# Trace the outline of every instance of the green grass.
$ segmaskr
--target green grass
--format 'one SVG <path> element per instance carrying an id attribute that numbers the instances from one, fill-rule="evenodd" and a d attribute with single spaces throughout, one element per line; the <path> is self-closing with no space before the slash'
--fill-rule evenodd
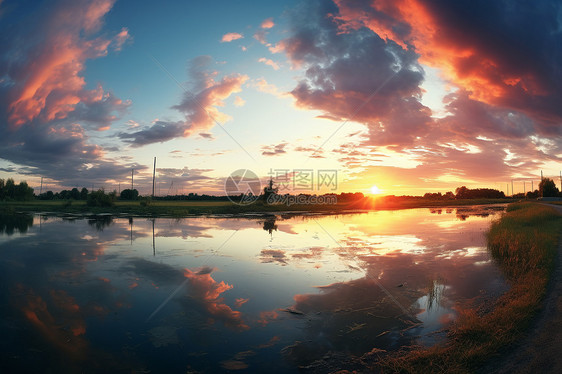
<path id="1" fill-rule="evenodd" d="M 427 373 L 455 372 L 460 373 L 473 372 L 494 355 L 520 338 L 536 313 L 540 309 L 556 256 L 562 219 L 552 208 L 532 203 L 511 204 L 502 218 L 493 223 L 488 234 L 488 247 L 492 256 L 510 283 L 510 289 L 498 299 L 492 310 L 486 314 L 480 316 L 476 310 L 469 309 L 461 312 L 455 323 L 451 326 L 446 343 L 426 349 L 418 349 L 387 356 L 379 364 L 384 372 Z"/>

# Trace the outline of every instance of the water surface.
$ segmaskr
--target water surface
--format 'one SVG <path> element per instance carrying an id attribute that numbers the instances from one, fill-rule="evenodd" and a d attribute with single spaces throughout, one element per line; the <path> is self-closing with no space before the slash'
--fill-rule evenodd
<path id="1" fill-rule="evenodd" d="M 125 370 L 139 372 L 206 372 L 239 371 L 298 372 L 299 367 L 321 368 L 331 359 L 345 366 L 345 357 L 358 357 L 379 350 L 392 350 L 411 344 L 431 345 L 445 337 L 442 330 L 455 318 L 460 308 L 476 307 L 506 291 L 505 282 L 486 251 L 484 232 L 503 207 L 482 206 L 444 209 L 417 209 L 328 216 L 277 216 L 266 218 L 219 218 L 153 219 L 139 218 L 67 219 L 37 216 L 0 216 L 0 328 L 3 371 L 101 372 Z"/>

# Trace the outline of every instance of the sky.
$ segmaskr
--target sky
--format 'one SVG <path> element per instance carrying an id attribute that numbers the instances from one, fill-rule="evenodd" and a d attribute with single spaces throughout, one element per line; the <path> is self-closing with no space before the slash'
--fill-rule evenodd
<path id="1" fill-rule="evenodd" d="M 452 191 L 460 186 L 494 188 L 510 193 L 537 188 L 541 171 L 559 184 L 562 167 L 562 1 L 414 0 L 297 0 L 270 2 L 238 1 L 210 1 L 56 0 L 52 1 L 0 0 L 0 179 L 25 180 L 36 192 L 74 188 L 120 190 L 131 187 L 131 179 L 141 194 L 151 194 L 154 156 L 157 160 L 155 194 L 201 193 L 224 195 L 227 177 L 238 170 L 250 170 L 265 183 L 272 177 L 282 193 L 371 192 L 374 185 L 384 194 L 406 195 Z"/>

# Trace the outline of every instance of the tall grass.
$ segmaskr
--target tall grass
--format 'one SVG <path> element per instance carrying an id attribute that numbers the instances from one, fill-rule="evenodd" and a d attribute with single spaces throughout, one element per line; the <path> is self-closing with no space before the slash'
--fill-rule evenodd
<path id="1" fill-rule="evenodd" d="M 394 372 L 434 373 L 451 372 L 463 373 L 474 371 L 503 348 L 513 343 L 521 336 L 540 307 L 555 260 L 562 221 L 562 217 L 552 208 L 532 203 L 511 204 L 503 216 L 492 224 L 487 236 L 489 250 L 493 258 L 504 273 L 510 284 L 510 289 L 499 298 L 491 311 L 483 315 L 472 309 L 462 311 L 456 321 L 451 327 L 446 343 L 426 349 L 419 349 L 392 355 L 381 360 L 378 364 L 383 371 Z"/>

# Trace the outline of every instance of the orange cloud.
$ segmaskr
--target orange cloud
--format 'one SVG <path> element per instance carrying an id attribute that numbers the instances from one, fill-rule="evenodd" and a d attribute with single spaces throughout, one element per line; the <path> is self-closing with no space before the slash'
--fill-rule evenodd
<path id="1" fill-rule="evenodd" d="M 231 32 L 232 33 L 228 33 L 222 36 L 221 42 L 231 42 L 235 40 L 242 39 L 243 37 L 243 35 L 239 33 Z"/>
<path id="2" fill-rule="evenodd" d="M 222 301 L 221 294 L 233 288 L 233 286 L 226 283 L 223 281 L 217 282 L 210 276 L 214 269 L 208 268 L 201 268 L 194 271 L 187 269 L 184 270 L 184 276 L 190 280 L 189 287 L 189 292 L 191 297 L 199 301 L 212 319 L 217 319 L 221 321 L 227 326 L 244 330 L 250 328 L 243 322 L 241 312 L 233 310 Z"/>
<path id="3" fill-rule="evenodd" d="M 236 307 L 239 307 L 244 304 L 248 302 L 251 299 L 245 298 L 237 298 L 235 304 Z"/>
<path id="4" fill-rule="evenodd" d="M 270 322 L 278 318 L 278 313 L 275 311 L 262 311 L 264 312 L 260 312 L 258 322 L 260 324 L 263 326 L 267 325 Z"/>

